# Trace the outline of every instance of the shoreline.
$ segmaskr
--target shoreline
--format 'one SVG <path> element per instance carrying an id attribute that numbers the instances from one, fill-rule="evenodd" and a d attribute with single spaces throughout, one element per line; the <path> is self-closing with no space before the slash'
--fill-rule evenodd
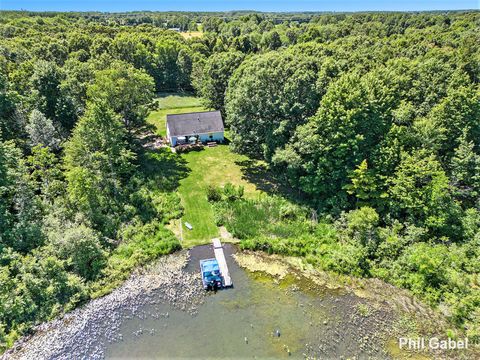
<path id="1" fill-rule="evenodd" d="M 369 311 L 386 313 L 392 316 L 392 328 L 385 328 L 381 330 L 390 336 L 381 338 L 384 342 L 383 346 L 389 356 L 395 359 L 465 359 L 480 358 L 480 346 L 472 344 L 468 349 L 449 350 L 445 349 L 431 349 L 427 348 L 407 350 L 399 348 L 399 338 L 407 336 L 414 338 L 436 338 L 444 340 L 448 339 L 446 335 L 449 325 L 445 318 L 441 313 L 416 299 L 407 290 L 399 288 L 375 278 L 358 278 L 320 271 L 307 264 L 300 258 L 277 255 L 271 255 L 256 251 L 243 251 L 234 255 L 235 259 L 240 266 L 254 274 L 265 274 L 280 286 L 282 281 L 289 282 L 288 277 L 294 277 L 296 282 L 304 284 L 298 288 L 303 291 L 315 293 L 330 292 L 338 294 L 339 298 L 353 296 L 359 300 L 359 313 L 353 315 L 352 319 L 360 325 L 362 321 L 355 315 L 369 317 L 373 313 L 365 314 Z M 376 325 L 381 325 L 381 321 L 375 321 Z M 368 328 L 363 330 L 368 333 Z"/>
<path id="2" fill-rule="evenodd" d="M 139 309 L 146 305 L 164 302 L 176 308 L 195 314 L 204 297 L 203 289 L 198 285 L 199 281 L 196 275 L 183 271 L 188 262 L 188 251 L 181 251 L 161 258 L 151 264 L 137 270 L 119 287 L 107 295 L 93 300 L 55 320 L 43 323 L 34 328 L 34 333 L 18 340 L 11 349 L 7 350 L 0 358 L 1 360 L 12 359 L 71 359 L 73 353 L 77 359 L 103 359 L 105 354 L 105 346 L 94 342 L 99 338 L 106 338 L 106 343 L 121 340 L 119 329 L 123 320 L 139 314 Z"/>
<path id="3" fill-rule="evenodd" d="M 357 347 L 367 352 L 383 351 L 385 358 L 443 359 L 468 358 L 478 353 L 478 348 L 453 353 L 444 351 L 406 351 L 398 349 L 396 339 L 412 329 L 426 337 L 436 336 L 442 338 L 448 325 L 439 313 L 414 299 L 406 290 L 400 289 L 376 279 L 360 279 L 322 272 L 304 263 L 301 259 L 248 251 L 232 254 L 236 263 L 257 280 L 265 281 L 273 286 L 280 286 L 287 292 L 301 291 L 316 296 L 332 295 L 335 299 L 333 309 L 342 319 L 338 321 L 326 318 L 324 324 L 331 334 L 330 338 L 318 339 L 318 344 L 309 344 L 309 350 L 313 356 L 328 350 L 328 341 L 341 342 L 343 332 L 348 332 L 356 341 L 349 346 Z M 5 352 L 0 359 L 36 359 L 40 358 L 71 359 L 71 353 L 80 359 L 101 359 L 105 357 L 106 344 L 122 340 L 120 329 L 122 322 L 135 316 L 142 318 L 143 314 L 141 308 L 147 305 L 163 303 L 195 315 L 206 296 L 197 273 L 191 269 L 189 250 L 184 250 L 160 258 L 149 265 L 138 269 L 118 288 L 109 294 L 89 302 L 58 319 L 43 323 L 34 328 L 34 333 L 18 340 L 13 347 Z M 154 316 L 169 316 L 164 314 L 148 314 Z"/>

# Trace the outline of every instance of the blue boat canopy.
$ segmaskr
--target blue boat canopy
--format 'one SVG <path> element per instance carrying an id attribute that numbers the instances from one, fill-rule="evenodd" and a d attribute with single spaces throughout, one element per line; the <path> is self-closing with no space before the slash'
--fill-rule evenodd
<path id="1" fill-rule="evenodd" d="M 204 260 L 201 264 L 204 272 L 220 271 L 219 270 L 219 265 L 217 261 L 218 260 L 212 259 L 208 260 Z"/>

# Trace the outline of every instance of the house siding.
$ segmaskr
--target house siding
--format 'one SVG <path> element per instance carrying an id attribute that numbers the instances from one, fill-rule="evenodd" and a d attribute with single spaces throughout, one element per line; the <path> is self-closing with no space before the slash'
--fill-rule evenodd
<path id="1" fill-rule="evenodd" d="M 224 140 L 224 132 L 213 132 L 215 133 L 205 134 L 200 134 L 198 139 L 202 142 L 206 142 L 213 141 L 223 142 Z M 168 132 L 167 130 L 167 135 L 171 146 L 176 146 L 177 144 L 177 137 L 175 136 L 169 136 Z M 212 138 L 209 138 L 211 134 Z M 188 134 L 187 137 L 189 136 Z M 194 135 L 189 135 L 192 136 Z"/>
<path id="2" fill-rule="evenodd" d="M 213 141 L 217 141 L 221 142 L 224 141 L 224 133 L 222 132 L 213 132 L 215 133 L 207 134 L 201 134 L 199 137 L 200 141 L 205 142 Z M 211 138 L 210 139 L 210 134 L 213 137 Z"/>

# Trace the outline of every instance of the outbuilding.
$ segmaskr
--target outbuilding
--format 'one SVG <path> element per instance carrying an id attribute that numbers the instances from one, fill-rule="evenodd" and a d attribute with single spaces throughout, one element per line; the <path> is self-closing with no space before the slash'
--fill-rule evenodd
<path id="1" fill-rule="evenodd" d="M 224 127 L 222 117 L 220 111 L 207 111 L 205 112 L 198 112 L 179 114 L 168 114 L 166 121 L 166 131 L 168 140 L 172 146 L 183 144 L 194 143 L 199 141 L 203 143 L 212 142 L 224 142 Z"/>

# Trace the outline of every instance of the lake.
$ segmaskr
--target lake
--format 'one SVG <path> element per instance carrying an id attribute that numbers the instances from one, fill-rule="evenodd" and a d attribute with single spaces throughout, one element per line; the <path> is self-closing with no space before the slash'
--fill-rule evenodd
<path id="1" fill-rule="evenodd" d="M 376 321 L 379 328 L 384 328 L 389 319 L 388 315 L 379 313 L 375 316 L 360 316 L 356 310 L 360 300 L 353 295 L 306 285 L 309 280 L 297 274 L 290 275 L 280 281 L 261 273 L 251 273 L 241 268 L 230 256 L 236 249 L 228 243 L 225 247 L 228 266 L 234 283 L 234 288 L 209 293 L 195 315 L 174 308 L 167 304 L 149 304 L 138 310 L 137 315 L 124 320 L 119 329 L 122 340 L 107 344 L 106 355 L 107 359 L 130 358 L 298 358 L 312 357 L 337 358 L 341 356 L 364 358 L 371 356 L 388 357 L 379 345 L 381 338 L 375 338 L 376 328 L 369 321 Z M 211 246 L 199 246 L 190 250 L 190 260 L 185 270 L 198 274 L 200 287 L 199 259 L 213 257 Z M 372 334 L 371 343 L 361 347 L 363 339 L 368 333 Z"/>

